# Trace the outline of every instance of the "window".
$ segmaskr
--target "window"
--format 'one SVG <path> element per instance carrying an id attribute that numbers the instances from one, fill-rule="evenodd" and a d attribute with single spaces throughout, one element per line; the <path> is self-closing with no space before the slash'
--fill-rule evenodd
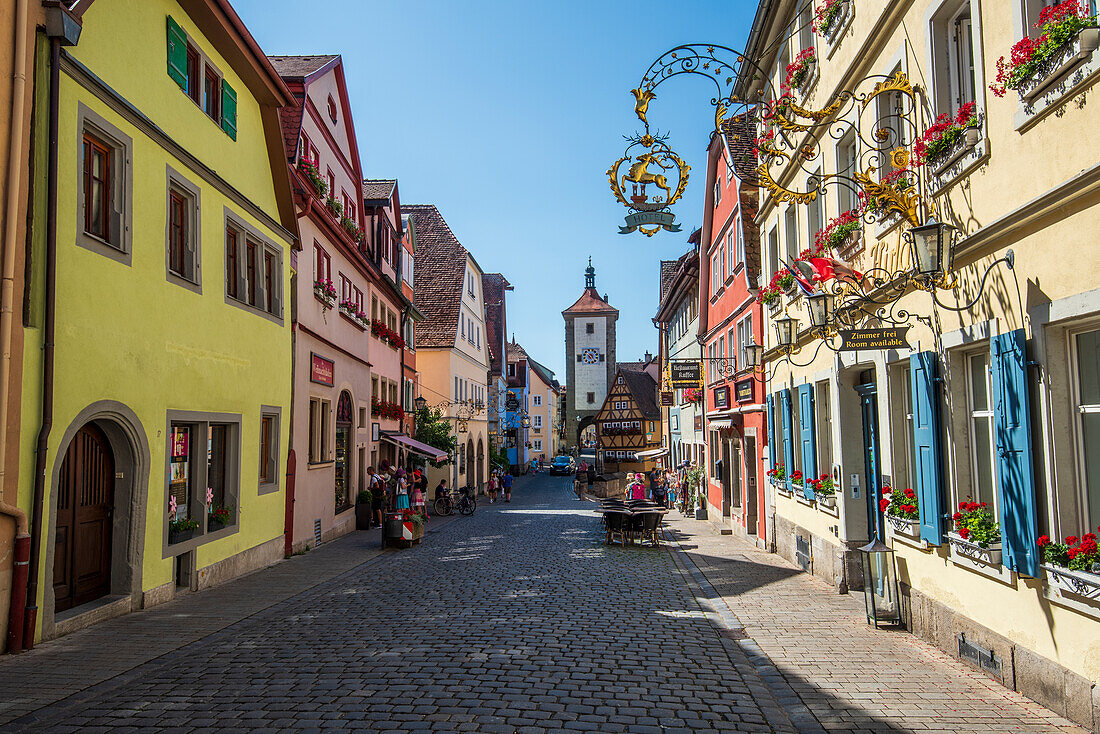
<path id="1" fill-rule="evenodd" d="M 259 296 L 259 292 L 257 280 L 256 260 L 258 247 L 256 243 L 250 239 L 245 239 L 245 267 L 246 275 L 245 279 L 246 287 L 246 299 L 248 303 L 254 306 L 258 306 Z"/>
<path id="2" fill-rule="evenodd" d="M 279 456 L 280 452 L 279 437 L 280 412 L 278 408 L 265 408 L 261 414 L 260 439 L 259 487 L 261 494 L 278 490 Z"/>
<path id="3" fill-rule="evenodd" d="M 968 2 L 962 5 L 949 24 L 947 37 L 949 49 L 948 59 L 952 101 L 951 112 L 955 112 L 964 105 L 975 100 L 975 82 L 972 29 L 970 6 Z"/>
<path id="4" fill-rule="evenodd" d="M 739 348 L 737 353 L 738 359 L 737 364 L 744 366 L 748 365 L 748 360 L 746 346 L 755 342 L 753 328 L 752 315 L 750 314 L 737 324 L 737 335 Z"/>
<path id="5" fill-rule="evenodd" d="M 315 282 L 322 282 L 331 281 L 331 258 L 321 245 L 315 242 L 314 248 L 315 250 Z"/>
<path id="6" fill-rule="evenodd" d="M 737 351 L 737 343 L 735 339 L 735 328 L 731 327 L 727 333 L 727 338 L 728 356 L 729 360 L 735 364 L 735 362 Z"/>
<path id="7" fill-rule="evenodd" d="M 886 92 L 878 95 L 875 99 L 877 110 L 877 118 L 875 139 L 879 143 L 878 150 L 880 180 L 890 173 L 898 169 L 894 167 L 891 160 L 890 151 L 907 144 L 903 123 L 903 112 L 904 106 L 903 95 L 899 92 Z M 901 71 L 900 65 L 890 72 L 890 77 Z"/>
<path id="8" fill-rule="evenodd" d="M 595 392 L 587 392 L 586 399 L 587 397 L 586 401 L 589 405 L 595 403 Z"/>
<path id="9" fill-rule="evenodd" d="M 329 416 L 331 412 L 331 402 L 317 397 L 311 397 L 309 413 L 309 431 L 308 462 L 312 464 L 327 462 L 330 458 L 329 449 Z"/>
<path id="10" fill-rule="evenodd" d="M 1073 339 L 1076 373 L 1075 397 L 1081 474 L 1088 522 L 1086 529 L 1100 526 L 1100 329 L 1078 334 Z"/>
<path id="11" fill-rule="evenodd" d="M 971 472 L 970 495 L 975 502 L 987 502 L 991 506 L 996 506 L 994 419 L 993 414 L 990 368 L 990 356 L 986 351 L 967 356 L 967 401 Z"/>
<path id="12" fill-rule="evenodd" d="M 537 452 L 542 452 L 542 439 L 534 439 L 532 443 L 533 443 L 533 450 Z"/>
<path id="13" fill-rule="evenodd" d="M 594 324 L 591 322 L 587 322 L 585 325 L 586 334 L 594 334 Z"/>
<path id="14" fill-rule="evenodd" d="M 240 419 L 237 415 L 200 413 L 185 411 L 169 411 L 167 418 L 167 449 L 169 460 L 166 481 L 164 532 L 167 543 L 169 520 L 193 519 L 199 523 L 198 535 L 224 529 L 210 525 L 210 513 L 224 507 L 229 513 L 228 527 L 238 526 L 240 469 L 239 452 Z M 206 503 L 208 491 L 212 502 Z"/>
<path id="15" fill-rule="evenodd" d="M 815 433 L 817 453 L 817 469 L 819 474 L 831 474 L 833 461 L 831 445 L 831 409 L 829 393 L 830 385 L 828 380 L 817 382 L 814 388 L 814 399 Z"/>
<path id="16" fill-rule="evenodd" d="M 779 245 L 778 228 L 774 226 L 768 236 L 769 258 L 772 276 L 780 270 L 779 253 Z"/>
<path id="17" fill-rule="evenodd" d="M 199 224 L 198 190 L 169 169 L 167 201 L 167 256 L 167 274 L 184 280 L 191 284 L 200 283 L 198 235 Z"/>
<path id="18" fill-rule="evenodd" d="M 516 377 L 516 363 L 509 363 L 507 366 L 507 377 Z"/>
<path id="19" fill-rule="evenodd" d="M 720 184 L 717 180 L 714 185 L 714 197 L 715 207 L 717 207 L 721 200 L 721 188 Z"/>
<path id="20" fill-rule="evenodd" d="M 789 207 L 785 212 L 785 258 L 788 263 L 792 263 L 797 259 L 801 249 L 799 246 L 797 220 L 797 214 L 794 207 Z"/>
<path id="21" fill-rule="evenodd" d="M 337 107 L 334 98 L 330 95 L 327 100 L 327 111 L 331 122 L 335 124 L 337 121 Z"/>
<path id="22" fill-rule="evenodd" d="M 211 67 L 207 66 L 205 74 L 204 97 L 204 110 L 209 117 L 215 121 L 220 123 L 221 119 L 220 111 L 221 93 L 221 79 L 215 70 Z"/>
<path id="23" fill-rule="evenodd" d="M 655 421 L 649 421 L 649 427 L 648 431 L 651 433 L 655 431 L 656 430 L 656 426 Z"/>
<path id="24" fill-rule="evenodd" d="M 717 252 L 711 257 L 711 292 L 712 296 L 717 294 L 720 286 L 720 266 Z"/>
<path id="25" fill-rule="evenodd" d="M 84 218 L 84 231 L 104 241 L 111 242 L 111 230 L 109 213 L 112 208 L 112 194 L 113 190 L 112 173 L 112 164 L 113 150 L 105 142 L 86 132 L 83 138 L 83 168 L 85 197 Z"/>
<path id="26" fill-rule="evenodd" d="M 838 172 L 850 177 L 858 170 L 856 133 L 852 130 L 848 132 L 837 145 L 836 155 Z M 851 186 L 841 184 L 837 189 L 838 205 L 838 212 L 854 211 L 858 206 L 857 191 Z"/>
<path id="27" fill-rule="evenodd" d="M 536 407 L 540 407 L 542 404 L 542 395 L 533 395 L 533 405 Z"/>
<path id="28" fill-rule="evenodd" d="M 233 298 L 239 298 L 238 283 L 239 277 L 238 254 L 238 234 L 233 228 L 227 228 L 225 241 L 226 255 L 226 294 Z"/>
<path id="29" fill-rule="evenodd" d="M 238 221 L 228 220 L 226 226 L 226 291 L 231 303 L 248 306 L 278 319 L 282 319 L 283 284 L 282 279 L 282 250 L 264 241 Z M 315 264 L 317 280 L 330 280 L 330 256 L 315 242 Z"/>
<path id="30" fill-rule="evenodd" d="M 809 3 L 805 3 L 799 13 L 798 24 L 798 39 L 800 51 L 813 47 L 813 36 L 812 19 L 811 15 L 813 6 Z"/>
<path id="31" fill-rule="evenodd" d="M 806 206 L 807 218 L 807 247 L 812 248 L 816 238 L 817 232 L 823 228 L 822 196 L 819 194 L 815 199 Z M 819 187 L 821 180 L 821 173 L 819 168 L 807 181 L 807 190 L 813 190 Z"/>
<path id="32" fill-rule="evenodd" d="M 736 228 L 736 220 L 733 221 L 727 232 L 725 245 L 727 258 L 727 264 L 726 269 L 729 277 L 732 277 L 737 265 L 737 248 L 734 235 Z"/>
<path id="33" fill-rule="evenodd" d="M 726 346 L 725 335 L 721 335 L 718 337 L 717 348 L 717 358 L 721 359 L 725 358 L 726 354 Z"/>
<path id="34" fill-rule="evenodd" d="M 197 104 L 201 103 L 200 69 L 201 63 L 200 57 L 197 50 L 192 46 L 188 44 L 186 50 L 186 68 L 187 78 L 186 91 L 189 97 Z"/>
<path id="35" fill-rule="evenodd" d="M 536 429 L 542 429 L 542 420 L 543 416 L 539 414 L 533 415 L 533 427 Z"/>

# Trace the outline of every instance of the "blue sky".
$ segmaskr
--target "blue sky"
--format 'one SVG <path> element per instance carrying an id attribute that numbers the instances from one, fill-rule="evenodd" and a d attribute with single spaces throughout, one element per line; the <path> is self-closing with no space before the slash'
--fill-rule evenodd
<path id="1" fill-rule="evenodd" d="M 684 200 L 674 208 L 683 233 L 618 235 L 626 210 L 612 199 L 605 172 L 626 147 L 622 136 L 639 130 L 630 92 L 655 57 L 677 44 L 699 42 L 742 48 L 756 5 L 755 0 L 550 2 L 459 0 L 315 0 L 234 0 L 235 7 L 263 49 L 270 54 L 340 53 L 343 57 L 365 176 L 398 179 L 403 203 L 435 203 L 459 238 L 487 272 L 502 272 L 516 288 L 508 297 L 508 328 L 533 356 L 565 379 L 564 324 L 560 313 L 580 295 L 588 256 L 592 254 L 599 289 L 620 312 L 617 357 L 623 361 L 639 359 L 645 350 L 656 351 L 656 332 L 651 320 L 656 309 L 659 259 L 674 259 L 687 250 L 686 238 L 701 221 L 706 147 L 712 119 L 713 83 L 685 74 L 661 85 L 649 109 L 650 125 L 672 133 L 669 143 L 693 168 Z"/>

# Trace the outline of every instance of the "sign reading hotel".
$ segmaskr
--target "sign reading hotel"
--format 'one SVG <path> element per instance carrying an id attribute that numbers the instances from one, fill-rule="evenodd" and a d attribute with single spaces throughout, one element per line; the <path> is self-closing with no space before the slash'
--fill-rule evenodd
<path id="1" fill-rule="evenodd" d="M 838 332 L 842 339 L 842 343 L 839 348 L 840 351 L 848 351 L 898 349 L 910 347 L 905 337 L 909 327 L 896 328 L 851 330 L 842 330 Z"/>
<path id="2" fill-rule="evenodd" d="M 320 384 L 332 387 L 334 384 L 334 362 L 311 352 L 311 381 Z"/>
<path id="3" fill-rule="evenodd" d="M 670 381 L 672 389 L 680 389 L 700 387 L 702 384 L 702 371 L 701 362 L 689 360 L 679 360 L 670 362 Z"/>

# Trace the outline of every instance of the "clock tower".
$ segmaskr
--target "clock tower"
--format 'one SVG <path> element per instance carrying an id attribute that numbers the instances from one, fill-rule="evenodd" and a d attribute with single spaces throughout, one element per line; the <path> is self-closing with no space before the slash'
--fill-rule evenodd
<path id="1" fill-rule="evenodd" d="M 585 428 L 593 422 L 603 403 L 616 371 L 616 323 L 619 313 L 597 291 L 595 285 L 595 272 L 590 259 L 585 274 L 585 288 L 579 299 L 570 307 L 562 312 L 565 324 L 567 386 L 566 403 L 566 440 L 569 446 L 577 446 L 579 437 Z"/>

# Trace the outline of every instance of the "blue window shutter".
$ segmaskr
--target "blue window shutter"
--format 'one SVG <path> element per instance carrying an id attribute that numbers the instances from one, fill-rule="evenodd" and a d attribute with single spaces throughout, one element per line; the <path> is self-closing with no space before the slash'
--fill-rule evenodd
<path id="1" fill-rule="evenodd" d="M 933 350 L 910 355 L 910 379 L 914 468 L 912 479 L 918 500 L 921 539 L 933 545 L 941 545 L 943 541 L 943 526 L 942 477 L 939 420 L 939 404 L 936 378 L 937 354 Z"/>
<path id="2" fill-rule="evenodd" d="M 777 451 L 779 444 L 774 433 L 774 395 L 769 393 L 766 397 L 767 417 L 767 439 L 769 447 L 770 467 L 773 471 L 777 464 Z"/>
<path id="3" fill-rule="evenodd" d="M 991 341 L 991 360 L 997 477 L 1001 511 L 1001 528 L 1003 555 L 1005 566 L 1022 575 L 1037 577 L 1040 571 L 1037 544 L 1037 521 L 1030 426 L 1029 396 L 1024 331 L 1021 329 L 996 336 Z"/>
<path id="4" fill-rule="evenodd" d="M 793 439 L 791 407 L 791 393 L 789 389 L 782 389 L 780 393 L 782 429 L 783 433 L 782 440 L 784 463 L 784 469 L 788 491 L 792 491 L 792 486 L 790 478 L 790 474 L 793 468 Z"/>
<path id="5" fill-rule="evenodd" d="M 803 496 L 811 500 L 815 499 L 815 494 L 810 484 L 810 479 L 816 479 L 817 475 L 816 458 L 816 444 L 814 428 L 814 402 L 812 386 L 808 384 L 798 386 L 800 442 L 801 449 L 803 480 Z"/>

